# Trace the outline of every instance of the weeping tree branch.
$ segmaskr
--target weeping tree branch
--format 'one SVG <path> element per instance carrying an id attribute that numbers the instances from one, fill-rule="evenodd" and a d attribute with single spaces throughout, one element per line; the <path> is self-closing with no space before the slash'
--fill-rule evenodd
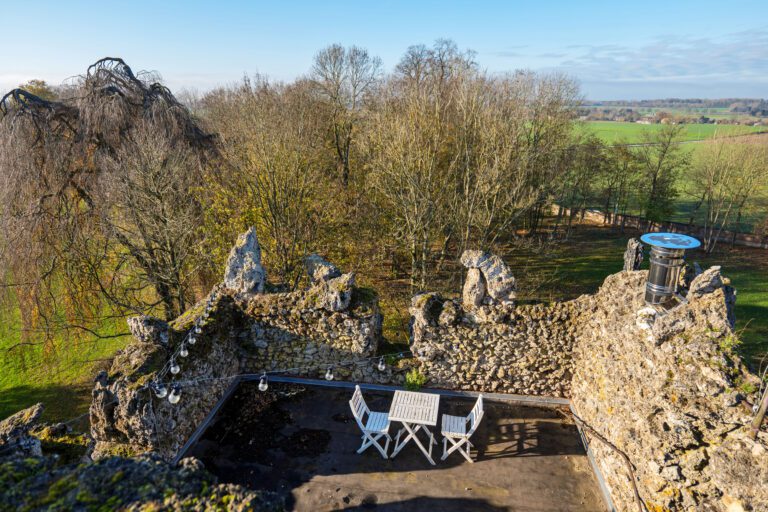
<path id="1" fill-rule="evenodd" d="M 216 140 L 152 73 L 135 73 L 121 58 L 107 57 L 94 62 L 57 101 L 47 100 L 20 88 L 12 90 L 0 98 L 0 263 L 3 287 L 25 282 L 23 293 L 29 297 L 22 316 L 49 332 L 54 326 L 45 320 L 64 313 L 72 327 L 102 338 L 95 329 L 74 320 L 130 311 L 147 312 L 160 302 L 167 316 L 176 316 L 185 306 L 191 284 L 188 270 L 199 265 L 194 235 L 202 213 L 193 191 L 202 185 L 204 170 L 220 159 Z"/>

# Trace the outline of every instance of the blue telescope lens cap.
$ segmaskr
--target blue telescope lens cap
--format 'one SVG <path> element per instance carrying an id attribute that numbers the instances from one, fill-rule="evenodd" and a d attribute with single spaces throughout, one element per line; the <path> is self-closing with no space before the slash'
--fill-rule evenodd
<path id="1" fill-rule="evenodd" d="M 702 244 L 697 239 L 687 235 L 675 233 L 647 233 L 641 236 L 641 241 L 649 245 L 670 249 L 694 249 L 700 246 Z"/>

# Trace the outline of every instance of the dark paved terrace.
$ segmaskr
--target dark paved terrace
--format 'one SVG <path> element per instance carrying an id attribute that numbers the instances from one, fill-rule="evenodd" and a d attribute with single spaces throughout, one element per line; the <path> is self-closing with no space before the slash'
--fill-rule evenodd
<path id="1" fill-rule="evenodd" d="M 268 393 L 258 393 L 255 383 L 245 383 L 240 386 L 190 453 L 199 458 L 223 481 L 280 492 L 286 496 L 289 510 L 306 511 L 357 510 L 414 511 L 605 511 L 596 479 L 592 472 L 575 426 L 554 410 L 487 401 L 485 417 L 474 437 L 476 462 L 471 465 L 457 452 L 440 462 L 442 440 L 437 430 L 439 445 L 432 451 L 438 466 L 431 466 L 412 441 L 395 459 L 384 460 L 372 446 L 361 455 L 355 453 L 360 444 L 360 432 L 347 406 L 352 391 L 340 389 L 272 384 Z M 472 407 L 473 400 L 441 397 L 440 412 L 465 416 Z M 391 393 L 364 392 L 366 400 L 373 411 L 388 411 Z M 401 425 L 393 423 L 390 430 L 393 437 Z"/>

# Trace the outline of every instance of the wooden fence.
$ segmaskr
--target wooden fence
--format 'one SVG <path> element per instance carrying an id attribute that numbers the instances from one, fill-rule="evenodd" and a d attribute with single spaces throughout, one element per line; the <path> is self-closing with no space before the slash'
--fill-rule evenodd
<path id="1" fill-rule="evenodd" d="M 596 223 L 634 228 L 643 231 L 683 233 L 704 240 L 705 228 L 699 225 L 669 221 L 658 223 L 654 222 L 650 223 L 647 219 L 639 216 L 607 213 L 596 209 L 583 209 L 576 213 L 576 218 Z M 768 249 L 768 236 L 761 236 L 752 234 L 723 230 L 718 237 L 718 243 L 731 244 L 742 246 Z M 570 216 L 570 209 L 562 208 L 565 216 Z M 554 212 L 556 215 L 559 207 L 554 205 Z"/>

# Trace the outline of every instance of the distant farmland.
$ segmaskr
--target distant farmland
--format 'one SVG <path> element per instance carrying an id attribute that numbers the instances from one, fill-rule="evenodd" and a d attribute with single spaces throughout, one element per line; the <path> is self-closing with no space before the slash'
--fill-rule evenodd
<path id="1" fill-rule="evenodd" d="M 636 143 L 645 142 L 643 134 L 658 132 L 665 125 L 659 124 L 648 125 L 629 122 L 597 121 L 589 121 L 578 124 L 578 129 L 585 133 L 593 133 L 607 144 Z M 676 187 L 678 194 L 675 210 L 669 220 L 680 222 L 687 222 L 693 218 L 694 222 L 702 223 L 704 214 L 701 210 L 695 211 L 700 195 L 691 176 L 684 171 L 678 176 Z M 680 141 L 693 141 L 711 139 L 717 134 L 732 136 L 744 135 L 756 133 L 766 133 L 765 138 L 768 143 L 768 126 L 755 127 L 736 125 L 686 124 L 681 134 Z M 756 193 L 754 201 L 751 207 L 743 211 L 739 229 L 745 232 L 752 232 L 756 223 L 763 220 L 768 209 L 768 190 L 761 190 Z M 690 153 L 692 160 L 696 158 L 696 153 L 706 146 L 702 143 L 683 144 L 683 150 Z M 628 208 L 627 213 L 635 215 L 642 215 L 642 205 L 634 201 Z M 600 209 L 602 204 L 596 202 L 588 206 Z"/>
<path id="2" fill-rule="evenodd" d="M 608 144 L 622 143 L 636 143 L 643 142 L 644 134 L 657 132 L 663 128 L 663 124 L 653 124 L 649 125 L 629 122 L 599 121 L 586 121 L 579 126 L 580 130 L 594 134 Z M 740 135 L 753 133 L 768 132 L 768 127 L 764 126 L 755 127 L 735 125 L 695 124 L 686 124 L 681 136 L 681 140 L 690 141 L 711 138 L 717 134 L 730 135 Z"/>

